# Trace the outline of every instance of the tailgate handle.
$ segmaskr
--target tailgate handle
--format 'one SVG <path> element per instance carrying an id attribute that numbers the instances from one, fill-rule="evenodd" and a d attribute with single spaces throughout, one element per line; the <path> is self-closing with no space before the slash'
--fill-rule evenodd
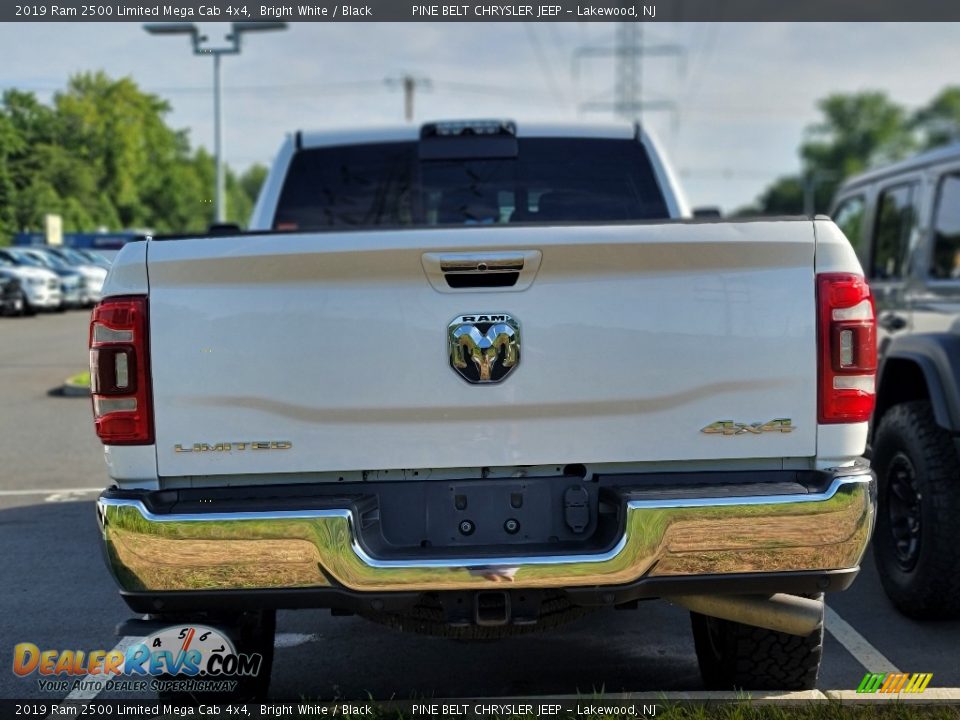
<path id="1" fill-rule="evenodd" d="M 444 255 L 440 257 L 441 272 L 448 273 L 519 272 L 524 268 L 524 255 L 519 253 L 490 253 L 486 254 L 466 254 Z"/>
<path id="2" fill-rule="evenodd" d="M 445 277 L 448 287 L 456 289 L 493 288 L 508 288 L 515 285 L 524 266 L 524 255 L 517 253 L 489 253 L 485 254 L 466 254 L 440 255 L 440 268 Z"/>
<path id="3" fill-rule="evenodd" d="M 539 267 L 542 254 L 537 250 L 509 251 L 425 253 L 422 257 L 424 269 L 433 287 L 442 292 L 481 289 L 520 290 L 529 286 Z"/>

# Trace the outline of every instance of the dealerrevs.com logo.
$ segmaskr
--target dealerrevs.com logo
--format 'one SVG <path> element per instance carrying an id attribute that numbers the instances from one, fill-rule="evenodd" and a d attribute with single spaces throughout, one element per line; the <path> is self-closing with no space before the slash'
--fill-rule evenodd
<path id="1" fill-rule="evenodd" d="M 238 677 L 252 677 L 259 673 L 263 660 L 262 655 L 237 653 L 230 639 L 214 628 L 198 625 L 185 625 L 166 628 L 122 650 L 42 650 L 33 643 L 20 643 L 14 647 L 13 672 L 23 678 L 37 673 L 39 690 L 60 692 L 81 689 L 128 691 L 230 692 L 235 689 Z"/>

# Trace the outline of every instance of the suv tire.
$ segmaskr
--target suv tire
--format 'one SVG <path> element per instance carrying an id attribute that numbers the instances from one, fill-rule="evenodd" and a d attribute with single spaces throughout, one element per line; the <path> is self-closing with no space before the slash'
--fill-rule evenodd
<path id="1" fill-rule="evenodd" d="M 822 656 L 824 625 L 822 615 L 818 628 L 806 638 L 690 612 L 696 652 L 702 678 L 707 690 L 814 690 L 818 675 Z"/>
<path id="2" fill-rule="evenodd" d="M 895 405 L 882 416 L 875 436 L 873 465 L 878 475 L 878 515 L 873 539 L 874 557 L 885 592 L 900 612 L 915 619 L 946 619 L 960 617 L 960 526 L 956 523 L 960 515 L 960 460 L 951 435 L 936 424 L 930 401 L 917 401 Z"/>

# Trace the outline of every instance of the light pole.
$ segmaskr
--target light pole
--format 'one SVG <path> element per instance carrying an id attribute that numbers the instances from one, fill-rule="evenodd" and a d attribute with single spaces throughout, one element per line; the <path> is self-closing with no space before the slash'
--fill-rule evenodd
<path id="1" fill-rule="evenodd" d="M 224 38 L 231 44 L 221 48 L 203 48 L 202 44 L 210 38 L 202 34 L 196 24 L 187 22 L 169 22 L 167 23 L 146 23 L 143 27 L 148 33 L 156 35 L 190 35 L 194 55 L 212 55 L 214 60 L 214 145 L 216 176 L 215 199 L 215 223 L 224 223 L 226 214 L 225 201 L 225 184 L 222 139 L 222 121 L 221 56 L 241 53 L 241 38 L 243 33 L 286 29 L 288 23 L 280 22 L 248 22 L 231 24 L 231 32 Z"/>

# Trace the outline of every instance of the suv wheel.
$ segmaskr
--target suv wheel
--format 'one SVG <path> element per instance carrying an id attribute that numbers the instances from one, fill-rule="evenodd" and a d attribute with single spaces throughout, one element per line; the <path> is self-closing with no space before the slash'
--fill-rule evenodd
<path id="1" fill-rule="evenodd" d="M 818 628 L 809 636 L 801 637 L 691 612 L 691 620 L 698 663 L 704 684 L 709 690 L 813 690 L 818 676 L 822 655 L 824 625 L 822 615 Z"/>
<path id="2" fill-rule="evenodd" d="M 896 607 L 907 616 L 919 619 L 939 619 L 960 617 L 960 532 L 956 523 L 960 513 L 960 461 L 950 433 L 936 424 L 931 405 L 927 400 L 896 405 L 883 415 L 875 435 L 873 464 L 878 476 L 878 515 L 873 539 L 874 555 L 884 590 Z"/>

